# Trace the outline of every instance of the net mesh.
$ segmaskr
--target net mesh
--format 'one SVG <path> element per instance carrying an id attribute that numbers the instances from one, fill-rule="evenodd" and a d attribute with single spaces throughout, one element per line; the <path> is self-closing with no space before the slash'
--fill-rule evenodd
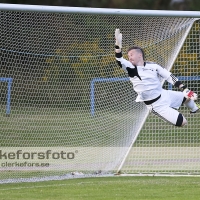
<path id="1" fill-rule="evenodd" d="M 135 44 L 144 48 L 147 58 L 169 68 L 173 63 L 174 57 L 178 52 L 187 33 L 194 19 L 184 18 L 144 17 L 76 14 L 0 11 L 0 25 L 1 29 L 0 42 L 0 77 L 12 80 L 11 91 L 11 97 L 8 99 L 8 82 L 1 78 L 0 89 L 1 107 L 0 112 L 1 126 L 0 131 L 1 151 L 0 182 L 10 179 L 18 181 L 22 179 L 30 180 L 34 177 L 39 178 L 51 176 L 55 178 L 68 174 L 98 174 L 117 171 L 134 139 L 137 135 L 148 113 L 143 103 L 135 103 L 136 96 L 126 75 L 116 64 L 114 53 L 114 34 L 115 28 L 119 28 L 123 34 L 123 48 L 124 52 L 131 46 Z M 194 139 L 198 137 L 197 117 L 190 118 L 190 125 L 183 129 L 176 129 L 150 116 L 143 129 L 133 149 L 137 148 L 136 154 L 131 153 L 123 168 L 125 172 L 136 172 L 142 169 L 139 165 L 147 155 L 146 151 L 150 152 L 149 147 L 159 147 L 156 152 L 162 153 L 161 146 L 168 148 L 173 146 L 173 150 L 180 146 L 191 147 L 198 146 L 198 142 Z M 197 31 L 191 34 L 192 39 L 188 39 L 184 46 L 185 51 L 174 66 L 173 70 L 178 76 L 183 62 L 187 62 L 189 48 L 198 43 L 197 30 L 199 26 L 195 25 Z M 195 74 L 196 65 L 187 64 L 183 69 Z M 197 55 L 197 49 L 195 45 L 196 53 L 190 53 L 195 60 Z M 197 82 L 194 89 L 198 87 Z M 139 163 L 137 168 L 135 162 Z M 145 173 L 148 168 L 144 168 Z"/>
<path id="2" fill-rule="evenodd" d="M 164 173 L 199 174 L 200 164 L 199 155 L 200 151 L 199 144 L 200 140 L 199 139 L 199 112 L 194 115 L 190 115 L 188 108 L 182 106 L 179 111 L 186 117 L 188 124 L 182 128 L 173 127 L 152 115 L 150 115 L 138 137 L 136 142 L 130 152 L 122 169 L 125 173 Z M 186 85 L 193 90 L 199 93 L 200 64 L 199 43 L 200 42 L 199 33 L 200 21 L 197 20 L 191 29 L 176 59 L 171 72 L 179 78 Z M 171 89 L 170 85 L 166 84 L 163 86 L 167 89 Z"/>

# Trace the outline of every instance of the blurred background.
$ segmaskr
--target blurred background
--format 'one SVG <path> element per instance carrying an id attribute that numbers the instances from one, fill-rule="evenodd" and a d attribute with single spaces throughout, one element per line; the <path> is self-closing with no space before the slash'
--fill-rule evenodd
<path id="1" fill-rule="evenodd" d="M 66 0 L 15 0 L 1 0 L 0 3 L 24 4 L 41 5 L 65 6 L 84 7 L 89 7 L 110 8 L 114 8 L 135 9 L 141 9 L 160 10 L 182 10 L 195 11 L 199 11 L 200 9 L 200 1 L 198 0 Z"/>

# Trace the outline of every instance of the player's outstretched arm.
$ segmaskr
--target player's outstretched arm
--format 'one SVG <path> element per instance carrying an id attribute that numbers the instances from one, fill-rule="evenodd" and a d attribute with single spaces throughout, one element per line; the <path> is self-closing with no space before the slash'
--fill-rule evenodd
<path id="1" fill-rule="evenodd" d="M 134 67 L 128 60 L 127 60 L 123 58 L 121 49 L 122 47 L 122 32 L 121 34 L 119 29 L 116 29 L 115 32 L 115 56 L 118 64 L 126 73 L 127 71 L 127 67 L 135 68 Z"/>
<path id="2" fill-rule="evenodd" d="M 118 53 L 119 51 L 120 53 L 122 46 L 122 33 L 120 33 L 120 29 L 116 29 L 115 32 L 115 47 Z"/>
<path id="3" fill-rule="evenodd" d="M 183 93 L 186 99 L 191 99 L 195 101 L 196 99 L 197 101 L 198 95 L 191 90 L 187 88 L 187 86 L 183 84 L 179 81 L 180 83 L 179 88 Z"/>
<path id="4" fill-rule="evenodd" d="M 115 55 L 117 60 L 120 58 L 122 58 L 122 54 L 121 50 L 122 46 L 122 34 L 121 34 L 119 29 L 116 29 L 115 32 Z"/>
<path id="5" fill-rule="evenodd" d="M 193 90 L 188 89 L 186 85 L 185 85 L 180 81 L 179 81 L 177 77 L 176 77 L 172 74 L 170 74 L 170 77 L 166 80 L 171 83 L 176 87 L 180 89 L 183 93 L 186 99 L 198 100 L 197 99 L 197 94 L 192 91 Z"/>
<path id="6" fill-rule="evenodd" d="M 176 87 L 180 89 L 183 93 L 186 99 L 198 100 L 197 99 L 197 94 L 187 88 L 187 86 L 186 86 L 180 81 L 179 81 L 177 77 L 176 77 L 170 72 L 163 68 L 159 66 L 157 68 L 158 73 L 168 82 L 172 84 Z"/>

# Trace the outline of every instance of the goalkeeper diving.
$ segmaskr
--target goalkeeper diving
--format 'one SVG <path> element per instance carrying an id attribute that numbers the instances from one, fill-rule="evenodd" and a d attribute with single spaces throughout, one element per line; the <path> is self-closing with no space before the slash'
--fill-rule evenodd
<path id="1" fill-rule="evenodd" d="M 134 46 L 128 49 L 128 60 L 124 59 L 122 55 L 122 35 L 119 29 L 115 29 L 115 54 L 118 65 L 127 73 L 133 85 L 134 89 L 138 95 L 135 102 L 144 102 L 149 110 L 163 120 L 173 125 L 180 127 L 184 126 L 188 122 L 185 118 L 177 109 L 183 104 L 190 109 L 190 114 L 194 114 L 200 109 L 194 101 L 197 100 L 197 94 L 190 90 L 169 71 L 157 64 L 152 62 L 145 62 L 145 55 L 143 49 L 137 46 Z M 176 87 L 180 89 L 180 91 L 176 91 L 166 90 L 162 88 L 162 86 L 159 76 Z"/>

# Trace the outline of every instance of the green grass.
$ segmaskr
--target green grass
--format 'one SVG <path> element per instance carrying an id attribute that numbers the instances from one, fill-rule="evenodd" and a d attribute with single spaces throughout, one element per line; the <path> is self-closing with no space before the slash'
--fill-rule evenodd
<path id="1" fill-rule="evenodd" d="M 81 110 L 73 110 L 57 108 L 42 108 L 26 107 L 20 108 L 13 107 L 10 117 L 6 117 L 4 108 L 0 112 L 0 146 L 3 147 L 87 147 L 104 147 L 109 146 L 118 147 L 121 145 L 126 145 L 125 140 L 128 141 L 130 135 L 129 132 L 132 132 L 132 126 L 138 125 L 135 117 L 136 115 L 130 112 L 102 111 L 93 117 L 89 111 Z M 127 173 L 133 173 L 154 171 L 156 169 L 161 172 L 187 172 L 187 170 L 190 172 L 199 172 L 198 149 L 194 151 L 196 155 L 192 155 L 193 147 L 199 147 L 200 143 L 200 122 L 199 124 L 200 114 L 196 114 L 194 118 L 189 115 L 188 111 L 184 113 L 188 119 L 188 125 L 184 128 L 173 127 L 153 116 L 149 117 L 134 145 L 134 151 L 131 153 L 128 161 L 124 168 Z M 8 169 L 3 171 L 0 175 L 0 181 L 4 179 L 38 177 L 58 175 L 62 175 L 63 171 L 52 171 L 46 170 L 36 171 L 27 170 L 21 171 Z M 192 147 L 187 152 L 187 160 L 183 153 L 179 155 L 176 148 L 169 150 L 168 147 Z M 93 161 L 89 155 L 89 161 L 83 160 L 87 163 Z M 164 147 L 155 151 L 154 147 Z M 179 162 L 171 164 L 176 158 Z M 183 162 L 185 168 L 179 168 Z M 141 166 L 133 164 L 139 162 Z M 189 159 L 194 159 L 194 161 L 189 162 Z M 97 169 L 89 171 L 92 173 Z M 152 150 L 152 154 L 147 155 Z M 156 162 L 160 163 L 159 166 Z M 70 170 L 70 172 L 75 170 Z M 63 173 L 68 173 L 68 171 Z"/>
<path id="2" fill-rule="evenodd" d="M 0 146 L 8 147 L 19 146 L 27 147 L 50 146 L 88 146 L 88 141 L 91 141 L 90 145 L 103 146 L 110 145 L 110 143 L 113 143 L 113 133 L 115 133 L 115 138 L 116 146 L 125 133 L 123 128 L 124 124 L 130 117 L 129 115 L 121 113 L 120 114 L 112 113 L 107 114 L 102 112 L 101 115 L 93 116 L 92 117 L 89 110 L 85 111 L 81 110 L 81 109 L 73 111 L 67 109 L 49 108 L 38 108 L 28 107 L 26 108 L 17 108 L 13 109 L 9 117 L 5 116 L 5 114 L 1 110 L 0 117 Z M 133 125 L 130 122 L 127 129 Z M 135 120 L 131 115 L 133 121 Z"/>
<path id="3" fill-rule="evenodd" d="M 0 133 L 0 146 L 29 146 L 78 146 L 88 146 L 88 141 L 92 141 L 91 144 L 97 146 L 109 146 L 112 142 L 115 147 L 117 146 L 119 141 L 126 136 L 137 123 L 137 115 L 134 113 L 108 111 L 110 112 L 97 112 L 94 117 L 90 115 L 90 110 L 73 110 L 57 108 L 44 108 L 24 107 L 22 108 L 13 108 L 9 118 L 5 116 L 5 109 L 1 109 L 0 114 L 0 124 L 1 128 Z M 147 120 L 136 142 L 136 145 L 143 146 L 178 146 L 186 146 L 190 144 L 197 146 L 200 144 L 200 122 L 199 124 L 200 115 L 198 114 L 193 117 L 188 114 L 188 111 L 182 110 L 188 121 L 188 125 L 183 128 L 179 128 L 169 125 L 158 118 L 151 115 Z M 113 142 L 113 136 L 115 136 L 115 145 Z"/>
<path id="4" fill-rule="evenodd" d="M 200 185 L 200 177 L 107 177 L 105 178 L 94 178 L 74 179 L 59 181 L 42 182 L 32 183 L 24 183 L 6 184 L 0 185 L 0 199 L 3 200 L 35 200 L 33 199 L 42 200 L 53 200 L 57 199 L 62 200 L 80 200 L 78 199 L 87 200 L 115 200 L 126 200 L 130 199 L 145 200 L 162 200 L 166 199 L 175 200 L 195 200 L 199 199 Z"/>

